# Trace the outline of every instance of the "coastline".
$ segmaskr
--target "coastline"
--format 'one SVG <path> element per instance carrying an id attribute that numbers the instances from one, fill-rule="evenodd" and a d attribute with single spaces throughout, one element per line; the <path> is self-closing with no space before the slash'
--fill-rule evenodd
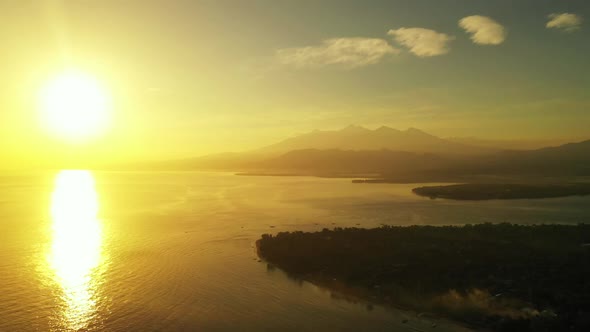
<path id="1" fill-rule="evenodd" d="M 255 243 L 259 257 L 296 279 L 307 281 L 329 290 L 368 302 L 412 312 L 423 313 L 453 321 L 470 328 L 498 331 L 537 331 L 536 326 L 553 326 L 557 330 L 564 326 L 575 326 L 574 331 L 583 331 L 590 323 L 590 314 L 570 312 L 570 303 L 576 303 L 576 308 L 589 308 L 590 304 L 580 291 L 586 287 L 583 276 L 590 272 L 585 263 L 590 257 L 590 247 L 585 241 L 590 235 L 589 225 L 567 226 L 563 225 L 523 226 L 507 224 L 483 224 L 463 227 L 435 227 L 431 226 L 385 227 L 371 230 L 355 228 L 327 230 L 311 233 L 280 233 L 275 236 L 266 234 Z M 562 296 L 568 296 L 566 303 Z"/>
<path id="2" fill-rule="evenodd" d="M 348 286 L 344 283 L 336 280 L 330 280 L 316 276 L 300 276 L 290 275 L 286 274 L 300 281 L 307 282 L 326 291 L 330 292 L 331 296 L 338 299 L 353 303 L 360 303 L 367 306 L 367 310 L 373 310 L 373 306 L 377 305 L 390 310 L 394 310 L 406 313 L 408 317 L 400 321 L 404 324 L 408 324 L 408 328 L 417 331 L 422 332 L 426 331 L 410 325 L 416 323 L 427 326 L 432 331 L 442 330 L 441 328 L 452 326 L 471 331 L 480 331 L 485 332 L 492 331 L 483 326 L 471 325 L 467 323 L 439 313 L 424 311 L 419 308 L 403 304 L 394 300 L 381 298 L 372 294 L 365 289 Z M 266 263 L 274 268 L 278 267 L 262 258 L 265 263 Z"/>
<path id="3" fill-rule="evenodd" d="M 468 201 L 497 200 L 532 199 L 557 198 L 575 196 L 583 196 L 590 195 L 590 183 L 469 183 L 467 184 L 457 184 L 438 186 L 427 186 L 414 188 L 412 191 L 416 195 L 433 199 L 444 199 Z"/>

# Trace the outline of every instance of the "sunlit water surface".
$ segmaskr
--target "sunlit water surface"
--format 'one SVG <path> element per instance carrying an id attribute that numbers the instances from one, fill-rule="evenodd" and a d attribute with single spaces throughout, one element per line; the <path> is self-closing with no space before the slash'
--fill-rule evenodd
<path id="1" fill-rule="evenodd" d="M 244 177 L 221 173 L 112 173 L 80 171 L 63 171 L 50 173 L 0 175 L 0 331 L 321 331 L 458 331 L 464 328 L 437 319 L 437 328 L 432 327 L 433 320 L 411 313 L 348 300 L 305 282 L 294 280 L 257 259 L 253 244 L 262 233 L 298 230 L 314 231 L 327 227 L 374 227 L 382 225 L 433 224 L 454 224 L 490 222 L 545 223 L 575 223 L 588 221 L 590 198 L 582 197 L 536 200 L 461 202 L 425 199 L 412 195 L 411 190 L 416 185 L 352 184 L 348 179 L 326 179 L 302 177 Z"/>

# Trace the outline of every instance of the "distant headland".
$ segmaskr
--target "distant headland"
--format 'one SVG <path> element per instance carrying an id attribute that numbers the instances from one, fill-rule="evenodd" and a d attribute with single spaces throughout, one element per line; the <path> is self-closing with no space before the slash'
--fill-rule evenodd
<path id="1" fill-rule="evenodd" d="M 507 184 L 491 183 L 479 184 L 475 183 L 473 184 L 461 184 L 438 186 L 427 186 L 415 188 L 412 190 L 415 194 L 433 199 L 441 198 L 445 199 L 462 200 L 481 200 L 504 199 L 529 199 L 552 198 L 572 196 L 579 196 L 590 195 L 590 183 L 549 184 Z"/>

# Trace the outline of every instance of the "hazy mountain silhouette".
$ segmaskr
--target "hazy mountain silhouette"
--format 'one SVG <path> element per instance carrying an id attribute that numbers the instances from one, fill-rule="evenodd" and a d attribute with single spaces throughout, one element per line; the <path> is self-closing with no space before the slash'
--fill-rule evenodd
<path id="1" fill-rule="evenodd" d="M 572 139 L 568 140 L 564 139 L 483 139 L 475 137 L 448 137 L 444 139 L 449 141 L 471 146 L 499 150 L 533 150 L 547 147 L 558 146 L 575 141 L 583 141 L 583 139 Z"/>
<path id="2" fill-rule="evenodd" d="M 476 147 L 440 138 L 415 128 L 411 128 L 402 131 L 385 126 L 372 130 L 357 125 L 351 125 L 343 129 L 332 131 L 317 130 L 287 139 L 275 144 L 257 150 L 258 153 L 271 154 L 282 153 L 295 150 L 313 149 L 324 150 L 330 149 L 351 150 L 380 150 L 385 149 L 393 151 L 400 151 L 422 153 L 459 154 L 477 154 L 489 153 L 495 150 L 487 147 Z"/>
<path id="3" fill-rule="evenodd" d="M 406 152 L 395 157 L 401 163 L 402 155 L 409 159 L 412 154 L 461 155 L 478 155 L 495 152 L 493 149 L 469 146 L 464 144 L 453 142 L 434 136 L 415 128 L 410 128 L 403 131 L 384 126 L 371 130 L 354 124 L 340 130 L 331 131 L 315 130 L 311 132 L 289 138 L 277 143 L 258 149 L 245 152 L 233 153 L 221 153 L 163 163 L 152 164 L 152 168 L 161 169 L 183 169 L 198 168 L 203 169 L 246 170 L 254 168 L 261 169 L 281 169 L 285 168 L 296 169 L 294 165 L 303 163 L 307 160 L 321 159 L 328 163 L 327 158 L 319 158 L 322 150 L 342 150 L 338 157 L 350 159 L 362 154 L 352 154 L 353 151 L 375 151 L 369 155 L 378 160 L 377 155 L 382 154 L 379 158 L 383 160 L 388 159 L 388 163 L 377 163 L 374 168 L 383 169 L 385 165 L 390 163 L 393 156 L 390 152 Z M 365 160 L 363 165 L 378 161 Z M 321 168 L 326 170 L 326 165 L 315 164 Z M 335 151 L 325 154 L 335 157 Z M 307 153 L 299 150 L 309 150 Z"/>
<path id="4" fill-rule="evenodd" d="M 394 170 L 398 173 L 406 173 L 433 170 L 443 165 L 447 165 L 452 159 L 436 154 L 425 154 L 385 150 L 362 150 L 356 151 L 332 149 L 326 150 L 306 149 L 291 151 L 276 157 L 256 163 L 259 168 L 277 170 L 282 170 L 289 173 L 319 174 L 324 175 L 335 174 L 383 174 Z"/>
<path id="5" fill-rule="evenodd" d="M 382 177 L 404 181 L 413 181 L 422 179 L 429 181 L 455 181 L 464 177 L 497 175 L 514 177 L 547 176 L 577 176 L 590 175 L 590 140 L 578 143 L 572 143 L 560 146 L 526 151 L 506 151 L 496 152 L 485 155 L 459 155 L 450 153 L 422 153 L 386 150 L 361 150 L 357 151 L 333 149 L 325 150 L 314 149 L 294 150 L 276 157 L 253 163 L 249 166 L 259 169 L 265 169 L 277 172 L 321 175 L 356 174 L 378 174 Z"/>
<path id="6" fill-rule="evenodd" d="M 535 150 L 523 151 L 505 151 L 483 158 L 475 159 L 468 163 L 468 167 L 464 168 L 465 171 L 487 173 L 522 174 L 541 175 L 590 175 L 590 140 L 574 143 L 570 143 L 555 147 L 549 147 Z M 462 167 L 457 168 L 459 171 Z"/>
<path id="7" fill-rule="evenodd" d="M 404 181 L 457 181 L 466 176 L 487 176 L 492 175 L 523 176 L 567 176 L 590 175 L 590 140 L 534 150 L 497 150 L 471 146 L 436 137 L 415 128 L 411 128 L 403 131 L 383 126 L 375 130 L 371 130 L 358 126 L 350 126 L 341 130 L 333 131 L 316 131 L 293 137 L 272 145 L 252 151 L 239 153 L 223 153 L 195 158 L 149 164 L 150 169 L 183 170 L 199 169 L 206 170 L 224 170 L 253 173 L 274 174 L 298 174 L 332 176 L 347 175 L 370 175 Z"/>

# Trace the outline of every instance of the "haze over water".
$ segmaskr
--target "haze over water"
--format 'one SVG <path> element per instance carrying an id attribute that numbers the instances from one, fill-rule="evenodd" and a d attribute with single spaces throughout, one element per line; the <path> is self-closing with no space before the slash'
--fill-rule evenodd
<path id="1" fill-rule="evenodd" d="M 534 201 L 530 200 L 471 202 L 455 202 L 423 199 L 411 194 L 412 185 L 357 185 L 346 179 L 326 179 L 306 177 L 243 177 L 225 173 L 112 173 L 77 171 L 62 171 L 53 173 L 19 174 L 2 176 L 0 186 L 0 256 L 0 331 L 94 330 L 98 331 L 195 330 L 360 330 L 406 330 L 431 326 L 428 318 L 417 319 L 410 313 L 375 307 L 369 310 L 364 302 L 355 303 L 332 297 L 330 293 L 307 283 L 298 282 L 258 261 L 253 245 L 262 233 L 352 226 L 373 227 L 381 225 L 436 224 L 493 222 L 546 223 L 576 223 L 588 218 L 589 196 Z M 437 330 L 459 330 L 463 329 L 443 322 Z M 409 316 L 410 324 L 401 323 Z"/>

